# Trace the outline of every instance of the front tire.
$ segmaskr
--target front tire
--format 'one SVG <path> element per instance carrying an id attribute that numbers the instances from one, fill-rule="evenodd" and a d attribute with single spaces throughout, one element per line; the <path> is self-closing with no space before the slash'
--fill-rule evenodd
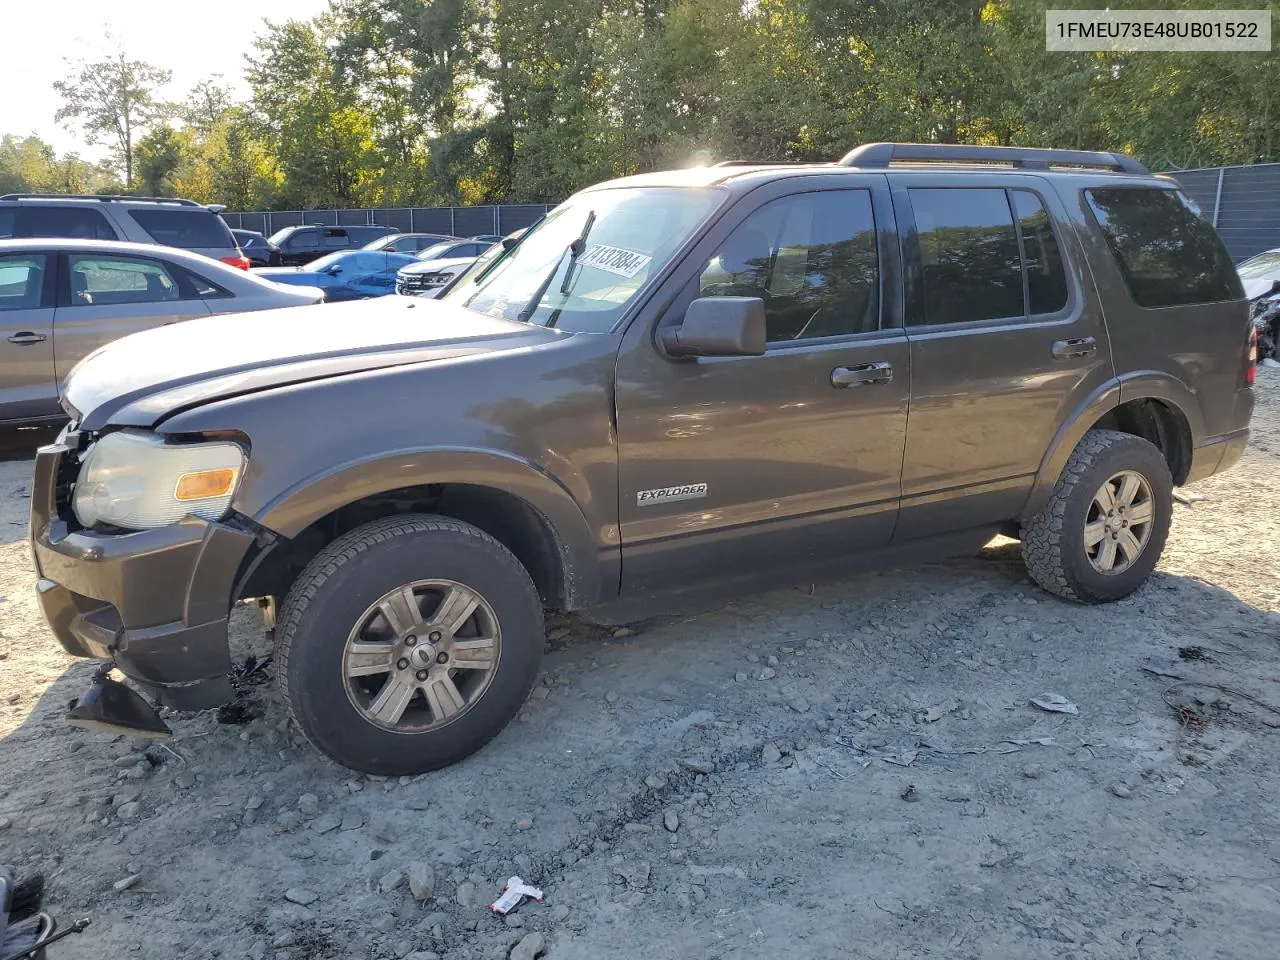
<path id="1" fill-rule="evenodd" d="M 1086 603 L 1108 602 L 1127 596 L 1144 583 L 1158 562 L 1168 535 L 1172 512 L 1172 481 L 1167 462 L 1157 447 L 1140 437 L 1111 430 L 1090 430 L 1072 453 L 1047 505 L 1021 528 L 1022 554 L 1029 573 L 1042 588 L 1063 598 Z"/>
<path id="2" fill-rule="evenodd" d="M 536 678 L 543 648 L 543 624 L 540 600 L 527 571 L 503 545 L 473 526 L 443 517 L 405 514 L 368 523 L 335 540 L 308 564 L 293 586 L 283 607 L 277 641 L 280 687 L 294 721 L 314 747 L 347 768 L 378 775 L 413 775 L 450 765 L 477 751 L 505 727 L 522 706 Z"/>

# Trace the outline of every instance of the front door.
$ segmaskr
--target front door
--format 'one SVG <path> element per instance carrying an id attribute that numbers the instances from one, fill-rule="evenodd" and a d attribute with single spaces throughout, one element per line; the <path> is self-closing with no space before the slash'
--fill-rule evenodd
<path id="1" fill-rule="evenodd" d="M 1038 177 L 998 178 L 965 173 L 962 187 L 946 174 L 890 174 L 897 220 L 906 239 L 907 291 L 906 334 L 911 343 L 912 399 L 903 469 L 902 509 L 896 541 L 1000 523 L 1018 517 L 1057 429 L 1088 396 L 1114 376 L 1105 327 L 1075 234 L 1058 226 L 1068 221 L 1053 187 Z"/>
<path id="2" fill-rule="evenodd" d="M 55 319 L 55 364 L 58 381 L 62 381 L 78 361 L 98 347 L 132 333 L 172 322 L 211 315 L 207 304 L 199 297 L 187 276 L 164 261 L 141 256 L 91 253 L 69 253 Z M 156 357 L 156 363 L 164 363 L 164 357 Z"/>
<path id="3" fill-rule="evenodd" d="M 616 385 L 620 470 L 620 516 L 625 594 L 676 586 L 689 578 L 712 579 L 815 560 L 888 543 L 896 520 L 910 378 L 906 335 L 896 327 L 898 278 L 891 208 L 882 175 L 780 180 L 741 201 L 674 272 L 667 289 L 679 291 L 669 305 L 630 325 L 619 356 Z M 692 298 L 720 295 L 757 296 L 765 301 L 769 343 L 764 356 L 672 360 L 657 347 L 655 329 L 679 321 Z"/>
<path id="4" fill-rule="evenodd" d="M 54 367 L 52 256 L 40 253 L 0 255 L 0 420 L 26 420 L 58 415 L 59 410 Z"/>

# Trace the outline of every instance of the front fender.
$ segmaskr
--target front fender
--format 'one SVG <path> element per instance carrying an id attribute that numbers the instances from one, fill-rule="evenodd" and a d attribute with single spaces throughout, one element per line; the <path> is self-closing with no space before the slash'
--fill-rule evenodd
<path id="1" fill-rule="evenodd" d="M 368 497 L 409 486 L 458 483 L 498 489 L 518 497 L 541 516 L 552 533 L 563 571 L 566 598 L 573 607 L 601 596 L 601 566 L 616 566 L 617 558 L 601 554 L 580 505 L 560 482 L 530 462 L 509 453 L 476 448 L 450 447 L 399 451 L 342 464 L 307 479 L 276 495 L 251 515 L 258 524 L 291 539 L 317 521 L 344 506 Z"/>

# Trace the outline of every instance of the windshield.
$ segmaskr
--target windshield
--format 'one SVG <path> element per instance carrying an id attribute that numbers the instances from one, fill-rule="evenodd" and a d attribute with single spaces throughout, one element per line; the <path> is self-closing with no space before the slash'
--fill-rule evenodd
<path id="1" fill-rule="evenodd" d="M 1245 281 L 1273 276 L 1280 280 L 1280 251 L 1271 251 L 1259 255 L 1239 265 L 1237 271 L 1241 279 Z"/>
<path id="2" fill-rule="evenodd" d="M 490 316 L 516 320 L 524 310 L 532 323 L 551 324 L 570 331 L 603 332 L 611 330 L 636 292 L 663 268 L 688 235 L 724 200 L 724 192 L 712 189 L 635 187 L 599 190 L 575 195 L 540 221 L 504 257 L 501 245 L 481 260 L 441 298 Z M 591 214 L 595 215 L 581 252 L 575 260 L 566 250 L 581 235 Z M 524 309 L 540 287 L 546 287 L 536 307 Z"/>
<path id="3" fill-rule="evenodd" d="M 426 248 L 417 254 L 417 258 L 421 260 L 428 260 L 440 258 L 448 255 L 458 244 L 454 241 L 436 243 Z"/>

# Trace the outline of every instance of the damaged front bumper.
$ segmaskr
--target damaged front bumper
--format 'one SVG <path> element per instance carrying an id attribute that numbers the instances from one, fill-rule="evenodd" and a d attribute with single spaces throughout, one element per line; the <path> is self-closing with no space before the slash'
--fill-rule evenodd
<path id="1" fill-rule="evenodd" d="M 38 451 L 32 490 L 30 534 L 40 606 L 58 642 L 71 655 L 108 661 L 163 704 L 179 709 L 204 709 L 232 699 L 226 625 L 238 570 L 256 539 L 253 534 L 225 524 L 189 517 L 178 523 L 153 530 L 112 534 L 74 528 L 68 500 L 69 476 L 75 470 L 74 451 L 62 440 Z"/>

